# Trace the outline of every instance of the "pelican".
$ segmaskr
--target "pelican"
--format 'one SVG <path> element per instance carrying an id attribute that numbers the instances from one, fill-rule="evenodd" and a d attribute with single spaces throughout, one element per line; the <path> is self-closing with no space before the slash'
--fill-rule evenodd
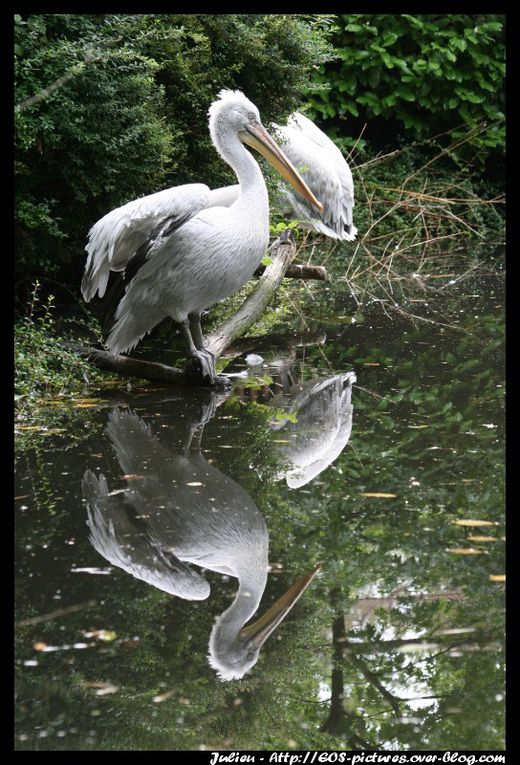
<path id="1" fill-rule="evenodd" d="M 104 558 L 137 578 L 173 595 L 190 600 L 206 600 L 210 591 L 209 584 L 190 564 L 238 578 L 239 586 L 234 601 L 215 621 L 210 635 L 208 661 L 222 680 L 239 679 L 256 664 L 262 645 L 285 617 L 319 570 L 319 565 L 297 581 L 255 622 L 247 624 L 258 609 L 266 584 L 268 573 L 268 531 L 263 517 L 253 501 L 240 485 L 207 462 L 200 451 L 200 441 L 193 447 L 194 422 L 188 423 L 188 431 L 181 448 L 171 450 L 164 447 L 137 415 L 128 411 L 115 410 L 109 414 L 108 435 L 124 474 L 133 476 L 126 489 L 110 492 L 105 477 L 86 470 L 83 480 L 83 493 L 87 506 L 91 543 Z"/>
<path id="2" fill-rule="evenodd" d="M 209 128 L 212 141 L 221 158 L 233 169 L 239 182 L 239 194 L 231 204 L 227 189 L 211 191 L 205 184 L 196 183 L 170 188 L 128 203 L 108 213 L 91 228 L 86 249 L 88 253 L 81 289 L 87 303 L 97 292 L 101 298 L 105 293 L 110 271 L 123 271 L 126 285 L 124 296 L 118 302 L 114 323 L 105 342 L 113 355 L 129 351 L 167 315 L 180 324 L 186 347 L 195 369 L 210 382 L 216 381 L 215 358 L 205 347 L 200 322 L 201 312 L 239 290 L 253 275 L 267 249 L 269 237 L 269 208 L 266 184 L 258 164 L 245 145 L 255 148 L 318 210 L 321 205 L 280 148 L 262 125 L 257 107 L 240 91 L 222 90 L 209 109 Z"/>
<path id="3" fill-rule="evenodd" d="M 274 420 L 269 424 L 276 434 L 277 449 L 289 466 L 281 473 L 290 488 L 298 488 L 308 483 L 335 461 L 346 446 L 351 434 L 353 410 L 351 400 L 352 386 L 356 379 L 355 372 L 345 372 L 326 379 L 308 381 L 302 384 L 295 385 L 286 392 L 279 393 L 268 402 L 270 406 L 286 410 L 287 414 L 296 415 L 296 423 L 293 417 Z"/>
<path id="4" fill-rule="evenodd" d="M 352 173 L 340 150 L 328 136 L 303 114 L 295 112 L 289 118 L 286 126 L 273 125 L 285 154 L 297 168 L 313 192 L 320 200 L 323 209 L 319 215 L 306 201 L 298 190 L 294 193 L 288 189 L 280 192 L 282 206 L 285 213 L 289 213 L 302 222 L 303 227 L 335 239 L 353 241 L 358 231 L 353 224 L 354 190 Z"/>
<path id="5" fill-rule="evenodd" d="M 281 143 L 282 150 L 295 166 L 311 190 L 319 198 L 323 209 L 319 215 L 316 208 L 308 204 L 303 196 L 280 185 L 278 189 L 278 200 L 284 214 L 297 218 L 303 228 L 322 234 L 330 238 L 348 241 L 356 240 L 357 229 L 353 224 L 354 188 L 351 170 L 341 152 L 331 139 L 303 114 L 296 112 L 289 116 L 287 124 L 283 126 L 272 124 L 275 134 Z M 240 186 L 232 185 L 215 190 L 213 194 L 218 195 L 221 204 L 229 205 L 238 198 Z"/>

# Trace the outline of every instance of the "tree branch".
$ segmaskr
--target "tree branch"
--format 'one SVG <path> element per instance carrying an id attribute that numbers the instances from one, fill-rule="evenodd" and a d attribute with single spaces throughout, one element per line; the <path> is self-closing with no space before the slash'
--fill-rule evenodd
<path id="1" fill-rule="evenodd" d="M 67 72 L 58 78 L 52 83 L 38 93 L 17 104 L 15 108 L 19 111 L 22 111 L 33 105 L 38 103 L 47 98 L 69 81 L 69 80 L 82 73 L 86 66 L 101 59 L 103 55 L 97 55 L 88 49 L 85 53 L 82 61 L 75 65 Z"/>
<path id="2" fill-rule="evenodd" d="M 345 635 L 343 639 L 343 645 L 349 649 L 353 663 L 362 673 L 365 677 L 381 694 L 393 709 L 395 715 L 399 715 L 400 711 L 400 707 L 399 705 L 401 700 L 388 691 L 378 678 L 377 675 L 368 668 L 365 663 L 355 652 L 356 646 L 348 640 Z"/>
<path id="3" fill-rule="evenodd" d="M 325 281 L 329 278 L 325 267 L 301 264 L 291 264 L 288 266 L 283 278 L 305 279 Z M 266 266 L 260 265 L 254 273 L 254 276 L 260 276 L 265 272 Z"/>
<path id="4" fill-rule="evenodd" d="M 89 361 L 93 366 L 130 377 L 135 377 L 152 381 L 169 383 L 179 385 L 188 384 L 187 378 L 183 370 L 167 366 L 159 363 L 136 359 L 120 355 L 112 355 L 105 351 L 82 345 L 65 342 L 61 344 L 64 348 L 73 352 Z"/>

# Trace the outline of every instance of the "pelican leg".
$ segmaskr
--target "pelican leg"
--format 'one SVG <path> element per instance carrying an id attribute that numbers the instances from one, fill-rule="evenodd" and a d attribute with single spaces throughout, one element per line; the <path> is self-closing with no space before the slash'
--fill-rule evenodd
<path id="1" fill-rule="evenodd" d="M 195 312 L 188 314 L 190 330 L 191 335 L 197 349 L 204 349 L 204 344 L 203 337 L 200 320 L 200 314 Z"/>
<path id="2" fill-rule="evenodd" d="M 193 370 L 204 380 L 212 384 L 217 383 L 217 378 L 214 354 L 202 347 L 198 348 L 196 342 L 192 335 L 191 322 L 187 319 L 181 323 L 181 328 L 185 345 L 192 360 L 189 366 L 189 371 Z M 200 338 L 203 336 L 200 331 Z M 200 330 L 200 321 L 199 323 L 199 332 Z"/>

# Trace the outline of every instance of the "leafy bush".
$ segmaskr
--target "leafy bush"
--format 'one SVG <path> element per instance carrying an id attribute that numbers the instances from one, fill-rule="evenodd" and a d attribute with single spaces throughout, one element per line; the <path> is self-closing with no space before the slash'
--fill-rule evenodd
<path id="1" fill-rule="evenodd" d="M 85 361 L 72 352 L 65 349 L 60 338 L 54 333 L 54 297 L 50 294 L 44 304 L 40 303 L 40 284 L 36 281 L 34 285 L 28 312 L 15 326 L 15 401 L 19 414 L 30 412 L 44 396 L 51 397 L 83 391 L 89 385 L 103 379 L 102 375 Z M 99 331 L 91 323 L 89 329 L 95 331 L 99 336 Z"/>
<path id="2" fill-rule="evenodd" d="M 282 117 L 301 102 L 301 93 L 310 80 L 310 72 L 330 54 L 326 41 L 326 26 L 319 17 L 301 17 L 293 15 L 214 15 L 40 14 L 15 17 L 16 133 L 16 169 L 17 277 L 29 284 L 36 277 L 59 273 L 71 283 L 78 284 L 83 266 L 86 235 L 92 224 L 109 210 L 137 196 L 151 193 L 169 185 L 202 180 L 211 184 L 228 183 L 231 175 L 211 147 L 207 126 L 207 108 L 222 87 L 241 88 L 256 102 L 266 122 Z"/>
<path id="3" fill-rule="evenodd" d="M 504 136 L 505 17 L 497 15 L 471 15 L 350 14 L 338 16 L 332 41 L 337 49 L 339 59 L 322 67 L 316 78 L 322 86 L 320 94 L 309 94 L 314 112 L 328 118 L 359 117 L 361 123 L 371 123 L 366 135 L 374 134 L 374 120 L 382 125 L 382 130 L 388 132 L 388 120 L 397 121 L 409 137 L 420 139 L 446 130 L 455 138 L 471 129 L 475 130 L 473 141 L 478 148 L 503 150 Z"/>

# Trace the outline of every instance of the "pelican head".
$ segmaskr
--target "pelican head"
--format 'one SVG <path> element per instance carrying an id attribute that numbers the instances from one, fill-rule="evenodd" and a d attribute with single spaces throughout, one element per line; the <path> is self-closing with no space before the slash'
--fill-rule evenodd
<path id="1" fill-rule="evenodd" d="M 320 569 L 322 564 L 318 564 L 314 569 L 295 582 L 271 607 L 264 615 L 251 624 L 238 629 L 236 624 L 240 619 L 240 611 L 238 605 L 239 595 L 230 607 L 216 619 L 210 636 L 208 660 L 213 669 L 215 669 L 222 680 L 240 679 L 257 663 L 260 650 L 267 639 L 281 623 Z"/>
<path id="2" fill-rule="evenodd" d="M 227 162 L 224 144 L 227 136 L 234 133 L 242 143 L 252 147 L 259 151 L 282 176 L 303 196 L 321 212 L 322 206 L 296 169 L 264 127 L 262 123 L 258 109 L 241 91 L 221 90 L 216 101 L 212 103 L 209 109 L 209 127 L 212 140 L 222 158 Z"/>

